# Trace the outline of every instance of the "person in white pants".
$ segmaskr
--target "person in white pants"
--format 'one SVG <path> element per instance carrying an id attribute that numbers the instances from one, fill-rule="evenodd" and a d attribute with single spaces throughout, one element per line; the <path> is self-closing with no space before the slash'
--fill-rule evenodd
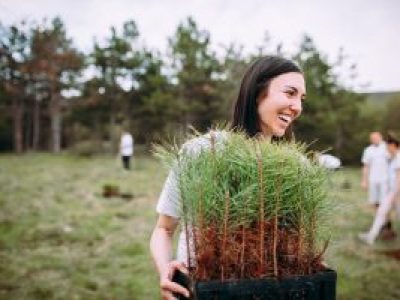
<path id="1" fill-rule="evenodd" d="M 400 141 L 394 137 L 390 136 L 387 142 L 387 146 L 390 157 L 389 164 L 389 193 L 384 199 L 379 206 L 376 214 L 374 220 L 373 225 L 367 233 L 360 233 L 359 236 L 360 239 L 368 244 L 372 245 L 376 239 L 379 233 L 387 221 L 390 212 L 393 206 L 396 206 L 397 214 L 397 218 L 400 219 L 400 160 L 400 153 L 399 149 Z"/>
<path id="2" fill-rule="evenodd" d="M 385 142 L 384 142 L 380 132 L 372 132 L 370 135 L 370 140 L 371 144 L 364 151 L 361 160 L 363 164 L 361 185 L 363 189 L 368 189 L 369 202 L 376 207 L 378 207 L 381 201 L 387 196 L 388 188 L 388 154 Z"/>

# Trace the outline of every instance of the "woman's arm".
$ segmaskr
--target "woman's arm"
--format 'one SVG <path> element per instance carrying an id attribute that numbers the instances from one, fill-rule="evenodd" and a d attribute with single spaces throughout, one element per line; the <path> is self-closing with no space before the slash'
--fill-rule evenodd
<path id="1" fill-rule="evenodd" d="M 150 248 L 152 256 L 160 277 L 160 286 L 162 299 L 170 300 L 175 299 L 172 293 L 179 293 L 189 298 L 189 291 L 183 287 L 171 281 L 174 272 L 178 269 L 187 274 L 188 272 L 184 264 L 176 261 L 171 261 L 172 257 L 172 243 L 173 235 L 178 224 L 178 219 L 168 216 L 160 214 L 155 228 L 150 241 Z"/>
<path id="2" fill-rule="evenodd" d="M 369 167 L 367 164 L 364 164 L 363 168 L 362 166 L 362 175 L 361 186 L 363 189 L 367 189 L 368 185 L 368 181 Z"/>
<path id="3" fill-rule="evenodd" d="M 394 193 L 394 198 L 399 197 L 400 195 L 400 168 L 396 170 L 396 181 Z"/>

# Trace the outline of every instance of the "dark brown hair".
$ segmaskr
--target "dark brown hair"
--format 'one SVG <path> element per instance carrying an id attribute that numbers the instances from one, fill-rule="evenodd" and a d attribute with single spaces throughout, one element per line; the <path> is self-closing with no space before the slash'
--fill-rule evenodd
<path id="1" fill-rule="evenodd" d="M 399 139 L 396 136 L 393 132 L 389 132 L 387 135 L 386 142 L 388 144 L 392 144 L 396 146 L 397 147 L 399 147 L 400 143 Z"/>
<path id="2" fill-rule="evenodd" d="M 262 132 L 259 125 L 258 104 L 257 100 L 262 92 L 267 94 L 269 85 L 272 79 L 282 74 L 293 72 L 303 73 L 302 72 L 299 67 L 293 62 L 287 59 L 277 56 L 265 56 L 254 61 L 245 74 L 242 80 L 238 96 L 234 108 L 232 122 L 231 126 L 233 130 L 239 130 L 245 132 L 249 137 L 253 137 Z M 291 126 L 286 130 L 285 137 L 291 140 L 292 133 Z"/>

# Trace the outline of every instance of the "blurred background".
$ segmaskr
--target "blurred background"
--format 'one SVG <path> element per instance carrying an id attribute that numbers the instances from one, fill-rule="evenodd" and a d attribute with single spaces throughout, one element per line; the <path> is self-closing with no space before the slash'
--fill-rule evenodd
<path id="1" fill-rule="evenodd" d="M 339 272 L 338 299 L 400 299 L 400 263 L 383 252 L 400 248 L 400 241 L 379 242 L 373 247 L 362 245 L 354 237 L 356 233 L 367 228 L 372 221 L 373 211 L 368 208 L 365 192 L 360 189 L 360 158 L 371 131 L 400 132 L 400 71 L 398 57 L 400 50 L 400 2 L 392 0 L 378 2 L 370 0 L 338 1 L 198 1 L 138 1 L 45 1 L 0 1 L 0 299 L 158 299 L 158 280 L 149 258 L 148 239 L 156 218 L 154 207 L 166 173 L 151 155 L 151 144 L 174 138 L 180 140 L 191 125 L 202 133 L 216 124 L 224 124 L 229 121 L 241 78 L 250 62 L 262 55 L 282 55 L 296 61 L 304 70 L 307 86 L 307 96 L 302 117 L 295 124 L 296 139 L 310 144 L 310 149 L 326 151 L 340 158 L 345 167 L 332 175 L 332 201 L 338 201 L 333 223 L 335 229 L 326 260 Z M 135 141 L 132 171 L 124 171 L 117 155 L 122 130 L 130 131 Z M 105 198 L 101 191 L 114 186 L 121 197 Z"/>

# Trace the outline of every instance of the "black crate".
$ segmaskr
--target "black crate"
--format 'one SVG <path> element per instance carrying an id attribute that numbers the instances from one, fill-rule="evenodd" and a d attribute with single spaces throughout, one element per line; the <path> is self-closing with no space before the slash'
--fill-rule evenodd
<path id="1" fill-rule="evenodd" d="M 335 271 L 331 270 L 327 270 L 312 275 L 300 276 L 294 276 L 281 279 L 256 279 L 252 280 L 220 281 L 196 282 L 192 288 L 194 294 L 192 299 L 201 300 L 280 300 L 332 300 L 336 299 L 336 283 L 337 275 Z M 188 281 L 183 285 L 188 286 Z M 183 282 L 178 279 L 177 282 Z M 183 297 L 179 299 L 187 299 Z"/>

